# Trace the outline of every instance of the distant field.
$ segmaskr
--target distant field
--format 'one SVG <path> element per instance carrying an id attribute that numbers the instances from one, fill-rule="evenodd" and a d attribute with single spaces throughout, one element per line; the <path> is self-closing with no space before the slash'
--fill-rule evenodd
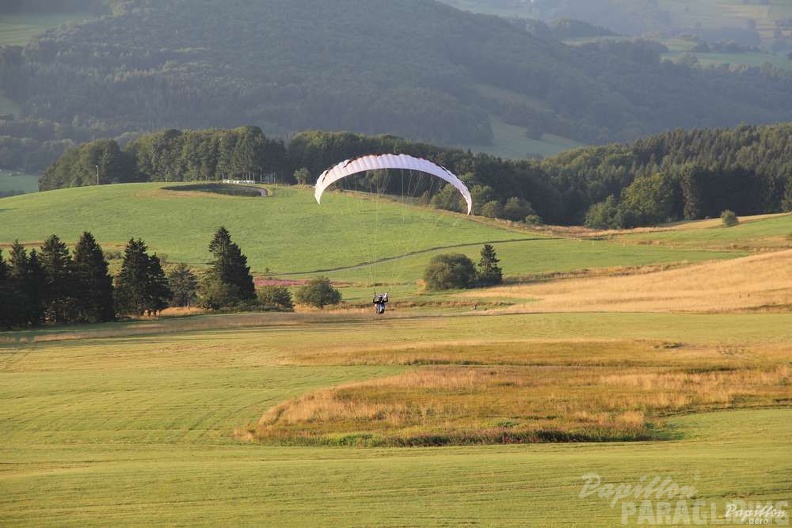
<path id="1" fill-rule="evenodd" d="M 38 191 L 38 175 L 33 175 L 15 172 L 17 171 L 0 170 L 0 192 L 17 191 L 21 191 L 27 193 L 33 193 Z"/>
<path id="2" fill-rule="evenodd" d="M 765 5 L 760 2 L 747 2 L 743 0 L 698 0 L 694 2 L 686 0 L 657 0 L 656 4 L 658 8 L 668 13 L 672 24 L 680 30 L 699 27 L 707 29 L 720 28 L 744 28 L 749 24 L 754 24 L 761 38 L 766 44 L 771 42 L 776 30 L 775 21 L 792 18 L 792 5 L 786 0 L 771 0 Z M 443 0 L 447 3 L 461 9 L 498 16 L 530 18 L 534 16 L 529 3 L 498 1 L 500 0 Z M 762 57 L 753 54 L 722 56 L 711 56 L 703 54 L 698 57 L 702 64 L 718 64 L 725 63 L 758 66 L 762 64 Z M 782 56 L 770 56 L 763 57 L 777 68 L 792 68 Z M 611 4 L 628 12 L 634 11 L 634 3 L 629 0 L 611 0 Z M 788 36 L 792 33 L 791 29 L 782 30 Z"/>
<path id="3" fill-rule="evenodd" d="M 445 3 L 453 6 L 459 9 L 473 12 L 499 16 L 511 17 L 515 16 L 526 17 L 531 17 L 531 9 L 518 2 L 506 2 L 486 0 L 441 0 Z"/>
<path id="4" fill-rule="evenodd" d="M 11 100 L 5 97 L 2 91 L 0 91 L 0 114 L 4 115 L 7 114 L 17 115 L 19 111 L 19 106 Z"/>
<path id="5" fill-rule="evenodd" d="M 767 64 L 780 69 L 792 69 L 792 62 L 785 55 L 775 54 L 753 53 L 730 54 L 718 53 L 691 53 L 697 58 L 700 65 L 705 66 L 719 66 L 723 64 L 727 64 L 731 66 L 737 66 L 742 65 L 750 67 L 760 67 Z M 680 58 L 683 53 L 669 53 L 662 56 L 672 60 L 676 60 Z"/>
<path id="6" fill-rule="evenodd" d="M 0 45 L 25 45 L 31 38 L 44 32 L 45 30 L 69 23 L 78 23 L 95 17 L 89 14 L 71 13 L 38 14 L 27 13 L 20 14 L 0 14 Z"/>
<path id="7" fill-rule="evenodd" d="M 494 138 L 491 145 L 463 145 L 463 147 L 505 158 L 522 159 L 538 155 L 545 157 L 573 148 L 585 146 L 584 144 L 570 139 L 549 134 L 545 134 L 539 139 L 528 138 L 525 133 L 525 128 L 508 124 L 493 114 L 490 118 Z M 520 93 L 484 84 L 480 84 L 475 87 L 483 96 L 528 106 L 540 111 L 546 108 L 546 104 L 541 101 Z"/>
<path id="8" fill-rule="evenodd" d="M 491 121 L 494 136 L 492 145 L 467 145 L 463 147 L 505 158 L 524 159 L 538 155 L 545 157 L 550 156 L 569 149 L 585 146 L 584 144 L 570 139 L 548 134 L 544 134 L 541 139 L 533 139 L 526 137 L 524 128 L 507 124 L 492 116 Z"/>

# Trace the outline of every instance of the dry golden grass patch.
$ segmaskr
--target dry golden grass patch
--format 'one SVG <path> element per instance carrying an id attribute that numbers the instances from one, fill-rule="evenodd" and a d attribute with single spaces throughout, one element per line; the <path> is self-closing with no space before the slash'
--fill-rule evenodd
<path id="1" fill-rule="evenodd" d="M 530 312 L 549 311 L 567 312 L 580 311 L 646 312 L 719 312 L 764 309 L 788 310 L 792 305 L 792 249 L 725 261 L 714 262 L 682 268 L 637 275 L 575 279 L 547 283 L 500 287 L 486 290 L 487 297 L 533 299 L 531 303 L 505 309 Z M 460 294 L 465 297 L 475 297 L 482 292 L 473 291 Z"/>
<path id="2" fill-rule="evenodd" d="M 373 352 L 358 359 L 363 363 L 381 361 L 385 363 L 418 364 L 432 358 L 441 364 L 420 367 L 395 376 L 316 391 L 282 403 L 270 409 L 250 431 L 252 437 L 262 442 L 323 444 L 408 445 L 586 440 L 630 440 L 663 437 L 663 417 L 671 414 L 714 409 L 792 404 L 792 376 L 788 347 L 778 346 L 765 350 L 706 348 L 647 342 L 592 342 L 500 343 L 487 348 L 451 346 L 447 349 L 400 350 L 387 353 Z M 333 360 L 353 358 L 335 353 Z M 485 364 L 494 359 L 503 363 Z"/>
<path id="3" fill-rule="evenodd" d="M 370 442 L 419 444 L 426 438 L 433 439 L 428 443 L 466 443 L 481 440 L 491 442 L 494 436 L 507 434 L 526 437 L 549 431 L 599 438 L 610 435 L 617 438 L 645 435 L 643 419 L 636 425 L 636 411 L 596 409 L 584 403 L 594 391 L 596 376 L 579 367 L 563 368 L 548 367 L 520 368 L 461 367 L 449 366 L 423 368 L 397 376 L 318 391 L 283 403 L 271 409 L 263 416 L 253 435 L 261 441 L 283 441 L 288 438 L 309 443 L 332 443 L 332 438 L 365 435 Z M 548 368 L 554 371 L 551 377 L 547 373 Z"/>

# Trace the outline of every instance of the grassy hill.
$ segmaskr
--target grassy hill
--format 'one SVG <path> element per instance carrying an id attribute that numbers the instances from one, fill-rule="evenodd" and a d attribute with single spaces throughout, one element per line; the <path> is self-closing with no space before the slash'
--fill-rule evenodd
<path id="1" fill-rule="evenodd" d="M 73 245 L 83 231 L 91 231 L 117 267 L 125 243 L 131 238 L 142 238 L 153 252 L 171 262 L 183 261 L 200 268 L 209 259 L 208 244 L 217 228 L 224 225 L 241 248 L 255 274 L 297 278 L 322 273 L 335 280 L 365 285 L 375 282 L 406 285 L 405 292 L 414 292 L 429 259 L 436 253 L 461 252 L 477 262 L 482 244 L 493 243 L 509 278 L 610 267 L 656 265 L 744 256 L 744 250 L 727 248 L 701 249 L 692 244 L 684 249 L 630 242 L 559 237 L 513 225 L 347 193 L 329 192 L 318 205 L 310 188 L 273 186 L 269 197 L 237 197 L 196 191 L 184 192 L 161 182 L 75 188 L 4 198 L 0 205 L 0 244 L 7 245 L 16 240 L 35 247 L 53 233 Z M 742 227 L 728 232 L 738 237 Z"/>

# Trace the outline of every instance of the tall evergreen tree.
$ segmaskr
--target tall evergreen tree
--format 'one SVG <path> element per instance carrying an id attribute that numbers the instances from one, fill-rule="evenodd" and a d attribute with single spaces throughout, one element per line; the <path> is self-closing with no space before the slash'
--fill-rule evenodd
<path id="1" fill-rule="evenodd" d="M 37 326 L 45 321 L 45 275 L 38 252 L 34 248 L 30 253 L 28 258 L 25 285 L 25 289 L 31 302 L 30 323 Z"/>
<path id="2" fill-rule="evenodd" d="M 28 263 L 28 256 L 26 248 L 16 239 L 10 248 L 9 253 L 8 269 L 10 276 L 22 281 L 27 271 Z"/>
<path id="3" fill-rule="evenodd" d="M 229 287 L 236 301 L 243 301 L 255 299 L 255 288 L 250 269 L 247 265 L 247 258 L 242 253 L 238 245 L 231 240 L 230 234 L 226 228 L 220 226 L 209 245 L 209 249 L 213 256 L 207 276 L 208 281 L 217 281 Z"/>
<path id="4" fill-rule="evenodd" d="M 25 321 L 19 309 L 19 303 L 23 300 L 22 293 L 16 280 L 11 277 L 11 268 L 6 262 L 0 248 L 0 329 L 7 329 L 23 325 Z"/>
<path id="5" fill-rule="evenodd" d="M 170 292 L 167 285 L 167 280 L 161 266 L 160 259 L 155 255 L 150 257 L 147 252 L 148 248 L 141 239 L 130 239 L 125 249 L 122 267 L 116 279 L 116 308 L 118 313 L 140 316 L 148 312 L 157 312 L 166 307 Z"/>
<path id="6" fill-rule="evenodd" d="M 43 270 L 39 261 L 38 254 L 35 249 L 28 254 L 26 249 L 17 239 L 12 245 L 9 252 L 8 275 L 14 286 L 15 310 L 21 324 L 36 325 L 44 323 L 44 304 L 45 280 Z"/>
<path id="7" fill-rule="evenodd" d="M 479 284 L 484 286 L 488 286 L 502 283 L 502 271 L 498 264 L 500 262 L 492 245 L 486 243 L 482 249 L 480 254 L 481 258 L 478 264 L 478 271 L 477 276 Z"/>
<path id="8" fill-rule="evenodd" d="M 155 314 L 168 307 L 170 298 L 172 297 L 172 293 L 169 287 L 167 278 L 162 267 L 159 257 L 156 254 L 149 257 L 148 266 L 148 276 L 149 280 L 148 287 L 148 304 L 147 311 Z"/>
<path id="9" fill-rule="evenodd" d="M 74 298 L 72 294 L 73 263 L 66 244 L 53 234 L 44 242 L 40 252 L 40 259 L 44 281 L 44 296 L 43 301 L 46 320 L 57 323 L 70 321 L 73 317 Z"/>
<path id="10" fill-rule="evenodd" d="M 82 322 L 104 322 L 113 320 L 115 315 L 112 278 L 108 272 L 108 264 L 100 247 L 90 232 L 83 232 L 75 248 L 73 257 L 74 275 L 74 286 L 76 306 L 76 319 Z"/>
<path id="11" fill-rule="evenodd" d="M 27 277 L 29 262 L 26 248 L 16 239 L 9 250 L 9 260 L 7 266 L 7 273 L 10 283 L 15 291 L 14 295 L 16 299 L 16 317 L 27 322 L 31 321 L 33 308 L 32 299 L 30 299 L 27 290 Z"/>

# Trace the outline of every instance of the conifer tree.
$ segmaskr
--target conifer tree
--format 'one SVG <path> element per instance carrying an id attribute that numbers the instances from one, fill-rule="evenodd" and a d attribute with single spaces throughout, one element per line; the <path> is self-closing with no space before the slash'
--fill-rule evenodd
<path id="1" fill-rule="evenodd" d="M 72 319 L 73 313 L 74 298 L 72 293 L 73 264 L 66 244 L 53 234 L 46 240 L 41 248 L 39 257 L 43 273 L 44 285 L 44 294 L 43 299 L 45 319 L 56 323 L 68 322 Z"/>
<path id="2" fill-rule="evenodd" d="M 148 248 L 141 239 L 130 239 L 125 249 L 122 267 L 116 279 L 116 309 L 118 313 L 140 316 L 146 313 L 156 313 L 167 306 L 167 300 L 170 296 L 166 278 L 159 259 L 156 255 L 150 257 L 147 252 Z"/>
<path id="3" fill-rule="evenodd" d="M 147 311 L 155 314 L 168 307 L 170 298 L 172 297 L 172 293 L 169 287 L 167 278 L 162 267 L 159 257 L 156 254 L 149 257 L 148 268 L 149 285 L 148 290 L 148 304 Z"/>
<path id="4" fill-rule="evenodd" d="M 478 271 L 477 276 L 479 284 L 484 286 L 488 286 L 502 283 L 502 271 L 498 264 L 500 262 L 492 245 L 486 243 L 480 252 L 481 258 L 478 264 Z"/>
<path id="5" fill-rule="evenodd" d="M 9 280 L 9 287 L 14 289 L 13 294 L 16 300 L 15 305 L 15 317 L 22 321 L 29 322 L 32 318 L 33 305 L 27 291 L 27 276 L 29 261 L 26 248 L 16 239 L 9 251 L 9 259 L 7 265 L 7 277 Z M 12 294 L 8 291 L 6 295 Z"/>
<path id="6" fill-rule="evenodd" d="M 28 257 L 26 248 L 17 239 L 11 246 L 9 252 L 8 269 L 10 276 L 19 280 L 22 281 L 26 273 L 28 264 Z"/>
<path id="7" fill-rule="evenodd" d="M 30 323 L 34 325 L 39 325 L 45 321 L 45 307 L 44 303 L 45 295 L 45 277 L 39 254 L 34 248 L 30 253 L 28 258 L 25 285 L 24 287 L 31 302 Z"/>
<path id="8" fill-rule="evenodd" d="M 14 288 L 15 308 L 16 316 L 21 324 L 32 325 L 41 324 L 44 320 L 44 308 L 43 304 L 44 282 L 43 270 L 40 265 L 37 252 L 33 249 L 28 257 L 27 249 L 16 239 L 9 250 L 8 274 Z"/>
<path id="9" fill-rule="evenodd" d="M 106 322 L 115 319 L 112 278 L 108 272 L 108 264 L 100 247 L 90 232 L 83 232 L 74 250 L 73 262 L 74 270 L 75 312 L 76 320 L 83 322 Z"/>
<path id="10" fill-rule="evenodd" d="M 230 233 L 224 227 L 220 227 L 210 243 L 209 249 L 214 257 L 210 264 L 210 268 L 204 282 L 219 284 L 224 286 L 230 297 L 227 301 L 237 302 L 255 299 L 255 288 L 250 269 L 247 265 L 247 259 L 238 246 L 231 239 Z"/>
<path id="11" fill-rule="evenodd" d="M 6 262 L 0 248 L 0 329 L 6 329 L 24 325 L 24 319 L 21 315 L 19 309 L 19 304 L 21 300 L 21 293 L 17 283 L 11 276 L 11 268 Z"/>

